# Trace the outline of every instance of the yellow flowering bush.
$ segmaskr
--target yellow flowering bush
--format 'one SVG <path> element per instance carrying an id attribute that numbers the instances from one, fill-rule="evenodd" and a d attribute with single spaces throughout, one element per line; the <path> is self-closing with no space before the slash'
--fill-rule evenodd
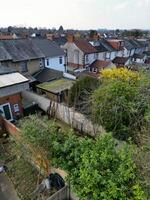
<path id="1" fill-rule="evenodd" d="M 138 72 L 134 72 L 130 70 L 129 70 L 126 68 L 115 68 L 113 69 L 106 69 L 101 72 L 101 77 L 105 79 L 117 79 L 125 81 L 131 81 L 131 80 L 136 82 L 137 81 L 141 78 L 139 78 L 139 74 Z"/>

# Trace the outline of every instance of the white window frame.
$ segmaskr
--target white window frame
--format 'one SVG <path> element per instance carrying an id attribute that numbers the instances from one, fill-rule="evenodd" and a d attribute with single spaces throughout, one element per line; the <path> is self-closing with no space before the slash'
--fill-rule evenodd
<path id="1" fill-rule="evenodd" d="M 11 108 L 10 103 L 4 103 L 6 104 L 2 104 L 1 103 L 0 108 L 4 114 L 1 115 L 4 117 L 5 117 L 5 114 L 3 108 L 4 106 L 8 106 L 9 108 L 11 119 L 7 120 L 9 121 L 13 121 L 13 117 Z"/>
<path id="2" fill-rule="evenodd" d="M 46 66 L 49 66 L 49 59 L 46 59 Z"/>
<path id="3" fill-rule="evenodd" d="M 89 61 L 89 57 L 87 53 L 85 56 L 85 62 L 88 63 Z"/>
<path id="4" fill-rule="evenodd" d="M 63 63 L 63 57 L 61 55 L 59 58 L 59 64 L 62 65 Z"/>
<path id="5" fill-rule="evenodd" d="M 98 53 L 94 53 L 94 59 L 98 59 Z"/>
<path id="6" fill-rule="evenodd" d="M 14 111 L 15 113 L 20 112 L 19 105 L 20 104 L 15 104 L 13 105 Z"/>
<path id="7" fill-rule="evenodd" d="M 94 67 L 93 69 L 92 67 L 92 72 L 94 73 L 98 73 L 98 69 Z"/>

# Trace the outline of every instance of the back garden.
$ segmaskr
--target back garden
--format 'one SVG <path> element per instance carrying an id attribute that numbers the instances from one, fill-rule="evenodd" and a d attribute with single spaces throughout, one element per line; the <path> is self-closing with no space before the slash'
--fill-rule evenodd
<path id="1" fill-rule="evenodd" d="M 85 98 L 82 97 L 86 95 L 86 109 L 88 106 L 88 116 L 95 123 L 103 125 L 106 131 L 99 136 L 92 138 L 86 136 L 82 137 L 77 135 L 75 131 L 68 127 L 63 128 L 54 120 L 50 120 L 46 117 L 35 115 L 25 118 L 19 122 L 19 127 L 21 131 L 21 141 L 11 140 L 14 145 L 16 158 L 16 163 L 20 158 L 26 161 L 35 156 L 35 152 L 43 155 L 49 166 L 60 168 L 66 171 L 68 175 L 66 180 L 80 199 L 85 200 L 113 200 L 117 199 L 122 200 L 145 200 L 150 198 L 150 175 L 149 171 L 150 167 L 150 152 L 149 145 L 150 141 L 149 132 L 149 97 L 150 81 L 148 72 L 132 72 L 125 69 L 118 69 L 115 71 L 106 71 L 102 74 L 102 78 L 94 90 L 92 84 L 89 84 L 90 88 L 84 87 L 84 84 L 78 84 L 73 86 L 73 91 L 70 98 L 74 100 L 73 95 L 76 95 L 76 100 L 72 101 L 76 109 L 81 108 L 86 111 L 84 106 Z M 35 177 L 40 177 L 36 180 L 39 184 L 41 174 Z M 43 169 L 43 163 L 39 161 Z M 23 198 L 21 199 L 27 199 L 27 197 Z"/>

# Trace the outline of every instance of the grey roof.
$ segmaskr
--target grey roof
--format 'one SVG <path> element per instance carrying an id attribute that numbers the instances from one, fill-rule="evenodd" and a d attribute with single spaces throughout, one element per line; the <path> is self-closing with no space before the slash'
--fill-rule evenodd
<path id="1" fill-rule="evenodd" d="M 64 77 L 63 76 L 63 72 L 58 71 L 53 69 L 45 68 L 41 70 L 41 71 L 34 75 L 34 77 L 37 81 L 41 83 L 50 81 Z"/>
<path id="2" fill-rule="evenodd" d="M 12 60 L 12 57 L 11 56 L 4 47 L 2 43 L 0 43 L 0 61 Z"/>
<path id="3" fill-rule="evenodd" d="M 45 39 L 32 39 L 32 41 L 34 44 L 35 45 L 39 48 L 46 58 L 47 57 L 55 57 L 65 55 L 65 52 L 53 41 L 52 41 Z"/>
<path id="4" fill-rule="evenodd" d="M 138 59 L 145 59 L 143 58 L 147 55 L 143 54 L 135 54 L 134 53 L 133 58 Z"/>
<path id="5" fill-rule="evenodd" d="M 101 39 L 100 42 L 102 46 L 103 44 L 104 48 L 108 49 L 106 50 L 112 52 L 116 51 L 105 39 Z"/>
<path id="6" fill-rule="evenodd" d="M 130 39 L 129 41 L 134 47 L 135 48 L 141 48 L 141 46 L 136 40 Z"/>
<path id="7" fill-rule="evenodd" d="M 141 47 L 145 47 L 149 46 L 149 41 L 147 40 L 139 40 L 141 39 L 135 41 L 141 45 Z"/>
<path id="8" fill-rule="evenodd" d="M 59 38 L 55 38 L 52 40 L 58 44 L 56 45 L 62 46 L 60 45 L 65 45 L 67 41 L 67 38 L 65 37 L 60 37 Z"/>
<path id="9" fill-rule="evenodd" d="M 0 75 L 5 74 L 7 74 L 12 73 L 17 71 L 15 70 L 10 67 L 5 66 L 1 65 L 0 66 Z"/>
<path id="10" fill-rule="evenodd" d="M 28 73 L 22 75 L 27 78 L 29 81 L 29 83 L 32 83 L 36 81 L 36 79 L 31 75 L 27 72 Z"/>
<path id="11" fill-rule="evenodd" d="M 30 39 L 16 39 L 12 40 L 1 40 L 0 43 L 0 47 L 2 51 L 2 53 L 0 50 L 0 56 L 1 60 L 11 60 L 15 62 L 17 61 L 30 60 L 39 58 L 43 58 L 44 56 L 44 55 L 37 46 L 34 45 Z"/>
<path id="12" fill-rule="evenodd" d="M 130 50 L 135 48 L 133 44 L 128 40 L 124 40 L 124 47 L 128 50 Z"/>
<path id="13" fill-rule="evenodd" d="M 95 46 L 96 50 L 99 52 L 107 52 L 109 50 L 102 44 L 100 42 L 98 46 Z"/>

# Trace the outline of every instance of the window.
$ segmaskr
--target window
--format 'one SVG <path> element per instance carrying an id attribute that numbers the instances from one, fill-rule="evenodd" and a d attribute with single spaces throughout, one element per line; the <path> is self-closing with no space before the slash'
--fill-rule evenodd
<path id="1" fill-rule="evenodd" d="M 97 68 L 93 68 L 92 71 L 92 72 L 97 73 L 98 72 Z"/>
<path id="2" fill-rule="evenodd" d="M 43 69 L 43 60 L 41 58 L 39 64 L 41 69 L 42 67 Z"/>
<path id="3" fill-rule="evenodd" d="M 62 57 L 59 57 L 59 64 L 62 64 L 63 62 L 63 61 Z"/>
<path id="4" fill-rule="evenodd" d="M 19 105 L 18 104 L 14 104 L 14 112 L 19 112 Z"/>
<path id="5" fill-rule="evenodd" d="M 49 59 L 46 59 L 46 66 L 49 66 Z"/>
<path id="6" fill-rule="evenodd" d="M 20 72 L 27 72 L 28 71 L 27 66 L 27 61 L 23 61 L 25 62 L 21 62 L 20 65 Z"/>
<path id="7" fill-rule="evenodd" d="M 7 104 L 0 105 L 0 109 L 2 113 L 2 116 L 6 118 L 7 120 L 12 121 L 13 119 L 10 105 L 9 103 L 5 103 Z"/>
<path id="8" fill-rule="evenodd" d="M 108 52 L 107 54 L 106 52 L 106 59 L 110 59 L 111 55 L 112 54 Z"/>
<path id="9" fill-rule="evenodd" d="M 106 53 L 103 53 L 103 57 L 105 61 L 106 58 Z"/>
<path id="10" fill-rule="evenodd" d="M 98 53 L 94 53 L 94 59 L 98 59 Z"/>
<path id="11" fill-rule="evenodd" d="M 85 62 L 88 63 L 89 62 L 89 58 L 88 55 L 85 55 Z"/>

